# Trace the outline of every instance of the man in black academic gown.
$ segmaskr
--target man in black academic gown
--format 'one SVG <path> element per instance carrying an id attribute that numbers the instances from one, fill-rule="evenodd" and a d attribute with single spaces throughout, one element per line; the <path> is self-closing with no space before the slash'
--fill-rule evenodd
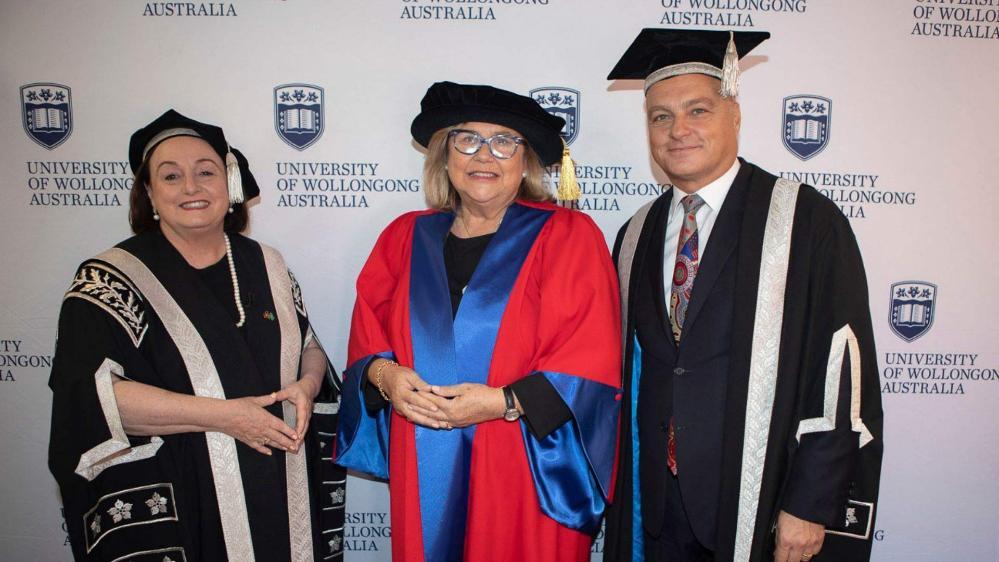
<path id="1" fill-rule="evenodd" d="M 614 502 L 608 516 L 604 561 L 849 561 L 869 559 L 882 455 L 882 412 L 865 274 L 857 244 L 848 222 L 835 205 L 811 187 L 780 179 L 738 157 L 740 110 L 736 98 L 738 58 L 769 37 L 769 33 L 646 29 L 636 39 L 608 78 L 645 80 L 646 110 L 651 154 L 675 186 L 635 214 L 619 233 L 614 253 L 621 279 L 626 349 L 621 451 Z"/>

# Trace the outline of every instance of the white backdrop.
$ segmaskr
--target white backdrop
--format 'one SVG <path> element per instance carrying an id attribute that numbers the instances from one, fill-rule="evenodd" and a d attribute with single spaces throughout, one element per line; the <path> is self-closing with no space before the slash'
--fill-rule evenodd
<path id="1" fill-rule="evenodd" d="M 132 132 L 171 107 L 199 120 L 222 124 L 232 143 L 246 153 L 264 194 L 251 211 L 253 237 L 281 248 L 303 286 L 314 324 L 338 368 L 343 369 L 354 278 L 381 228 L 401 212 L 423 206 L 419 185 L 422 157 L 407 132 L 426 86 L 437 80 L 492 84 L 524 93 L 540 88 L 557 89 L 560 108 L 576 111 L 573 151 L 586 195 L 581 202 L 610 239 L 633 210 L 658 194 L 665 179 L 648 157 L 639 83 L 605 81 L 607 73 L 641 27 L 702 27 L 768 30 L 774 35 L 742 63 L 742 155 L 768 169 L 820 187 L 850 217 L 865 255 L 883 384 L 886 452 L 873 558 L 878 561 L 999 560 L 998 414 L 999 382 L 996 227 L 999 184 L 986 171 L 999 151 L 999 118 L 994 93 L 999 87 L 999 0 L 336 0 L 234 0 L 219 2 L 146 2 L 139 0 L 8 0 L 0 4 L 0 256 L 0 559 L 61 561 L 70 559 L 56 485 L 45 467 L 51 398 L 46 386 L 60 301 L 77 264 L 127 236 L 127 141 Z M 347 560 L 388 561 L 389 526 L 385 485 L 352 478 L 348 492 Z M 275 87 L 321 88 L 321 134 L 302 150 L 283 140 L 275 125 Z M 796 100 L 799 112 L 828 120 L 807 144 L 784 144 L 784 108 Z M 892 297 L 896 282 L 919 290 L 903 301 L 892 324 Z M 305 184 L 321 184 L 332 191 L 310 191 Z"/>

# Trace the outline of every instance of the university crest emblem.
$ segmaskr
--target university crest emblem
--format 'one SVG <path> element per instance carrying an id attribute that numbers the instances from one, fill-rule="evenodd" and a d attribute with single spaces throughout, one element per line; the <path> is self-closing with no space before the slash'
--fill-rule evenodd
<path id="1" fill-rule="evenodd" d="M 578 135 L 579 129 L 580 101 L 580 93 L 574 89 L 559 87 L 542 87 L 530 91 L 530 96 L 549 113 L 565 120 L 565 124 L 561 132 L 561 136 L 567 144 L 572 144 Z"/>
<path id="2" fill-rule="evenodd" d="M 303 150 L 315 143 L 324 132 L 324 90 L 318 86 L 307 84 L 286 84 L 274 87 L 274 119 L 276 131 L 280 138 L 297 150 Z"/>
<path id="3" fill-rule="evenodd" d="M 33 141 L 50 150 L 55 148 L 67 140 L 72 132 L 73 121 L 72 116 L 71 91 L 69 87 L 53 83 L 34 83 L 20 87 L 22 116 L 22 124 L 25 131 Z"/>
<path id="4" fill-rule="evenodd" d="M 820 96 L 810 95 L 798 95 L 784 98 L 783 103 L 783 117 L 782 138 L 784 146 L 797 157 L 802 160 L 808 160 L 823 150 L 827 145 L 829 137 L 831 113 L 831 100 Z"/>
<path id="5" fill-rule="evenodd" d="M 924 335 L 932 326 L 936 303 L 937 285 L 921 281 L 905 281 L 891 284 L 890 311 L 890 326 L 892 331 L 905 341 L 910 342 Z"/>

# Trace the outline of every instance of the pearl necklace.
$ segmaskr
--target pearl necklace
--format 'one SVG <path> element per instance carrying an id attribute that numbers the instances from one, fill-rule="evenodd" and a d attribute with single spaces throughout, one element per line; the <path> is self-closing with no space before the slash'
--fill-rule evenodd
<path id="1" fill-rule="evenodd" d="M 234 291 L 235 303 L 239 315 L 239 319 L 235 326 L 240 327 L 244 326 L 246 315 L 240 297 L 239 283 L 235 267 L 230 241 L 228 235 L 224 234 L 227 261 Z"/>

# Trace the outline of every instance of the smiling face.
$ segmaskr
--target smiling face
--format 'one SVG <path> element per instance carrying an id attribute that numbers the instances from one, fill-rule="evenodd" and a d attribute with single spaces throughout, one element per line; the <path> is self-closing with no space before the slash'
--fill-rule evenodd
<path id="1" fill-rule="evenodd" d="M 451 183 L 460 196 L 462 202 L 489 210 L 498 210 L 510 204 L 517 196 L 525 171 L 525 147 L 520 147 L 510 159 L 499 159 L 492 155 L 487 144 L 483 143 L 477 152 L 471 155 L 463 154 L 454 149 L 449 139 L 447 147 L 447 172 Z M 484 138 L 499 134 L 521 137 L 520 133 L 507 127 L 489 123 L 477 122 L 461 123 L 457 128 L 474 131 Z"/>
<path id="2" fill-rule="evenodd" d="M 147 187 L 150 199 L 160 218 L 161 228 L 167 236 L 176 235 L 184 238 L 217 232 L 222 233 L 224 220 L 229 206 L 225 167 L 220 157 L 209 144 L 200 138 L 185 136 L 178 136 L 166 140 L 156 146 L 149 160 L 150 179 Z"/>
<path id="3" fill-rule="evenodd" d="M 653 158 L 666 173 L 673 184 L 687 193 L 692 193 L 724 174 L 733 165 L 738 153 L 738 137 L 741 115 L 738 103 L 730 98 L 722 98 L 719 93 L 719 81 L 712 77 L 700 74 L 686 74 L 658 82 L 649 89 L 646 96 L 646 107 L 650 146 Z"/>

